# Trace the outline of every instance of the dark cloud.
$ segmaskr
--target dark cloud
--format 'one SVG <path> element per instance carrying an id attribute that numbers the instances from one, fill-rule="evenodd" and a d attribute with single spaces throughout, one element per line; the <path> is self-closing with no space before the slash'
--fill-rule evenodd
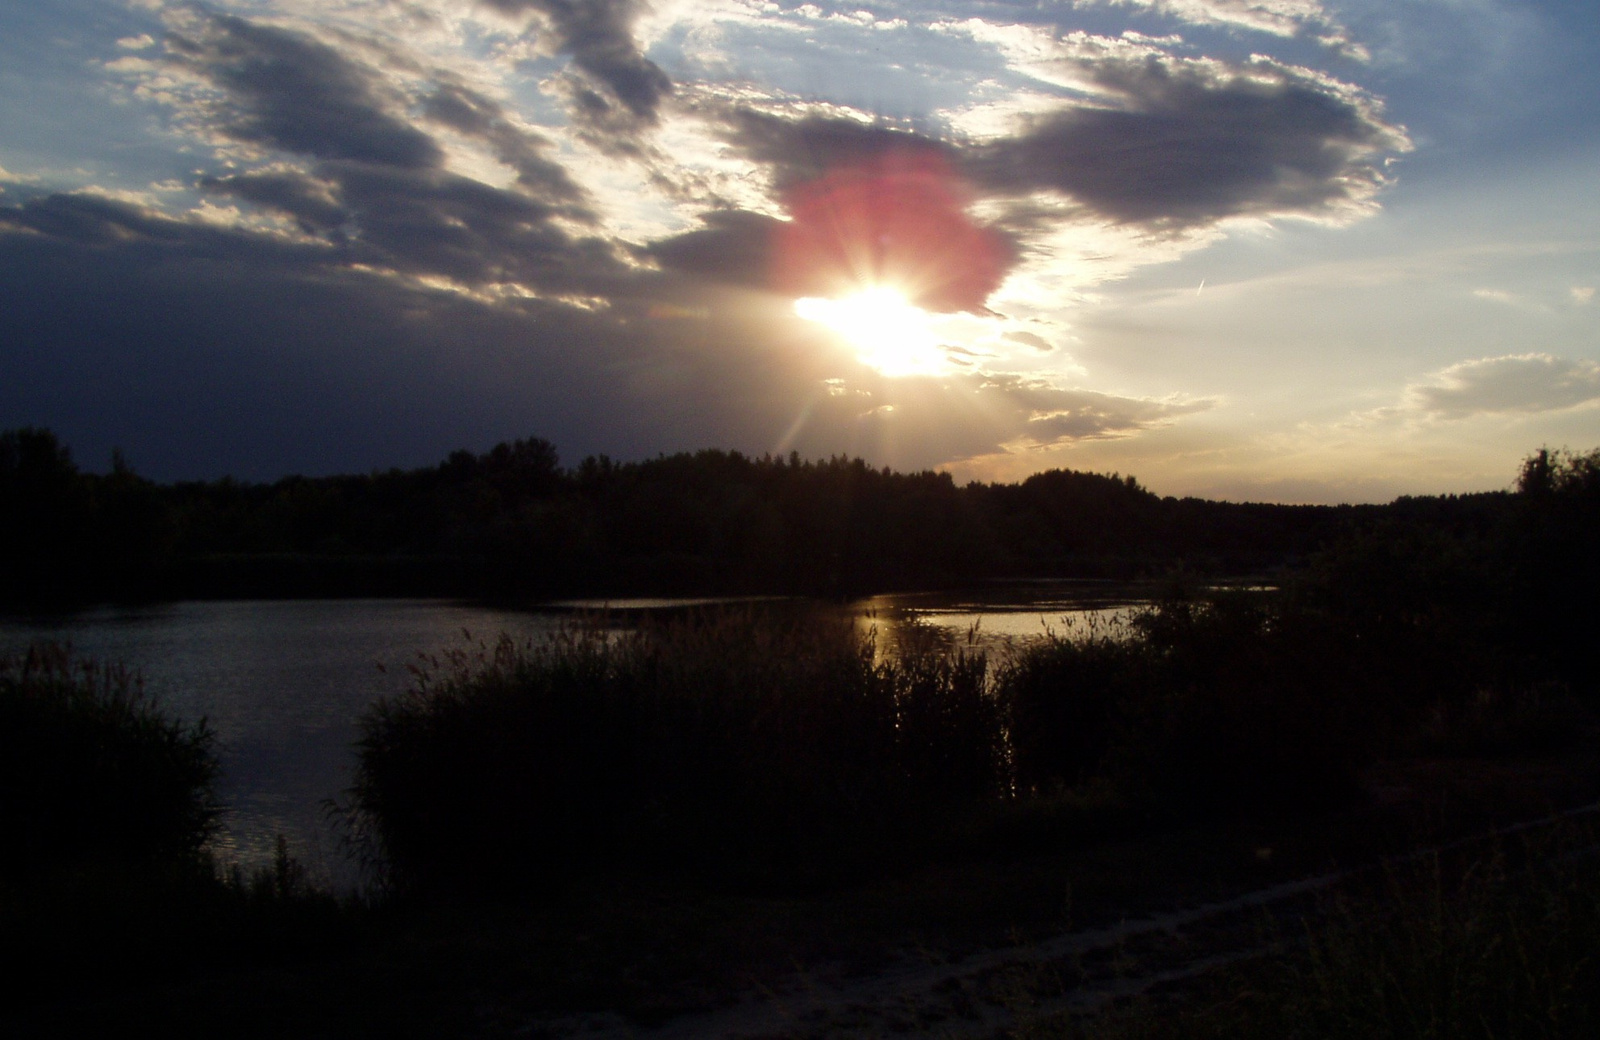
<path id="1" fill-rule="evenodd" d="M 18 206 L 0 207 L 0 240 L 15 246 L 15 239 L 58 243 L 75 248 L 117 246 L 121 255 L 142 257 L 141 263 L 185 257 L 228 260 L 263 259 L 275 263 L 317 263 L 332 253 L 326 246 L 287 242 L 268 236 L 255 236 L 214 225 L 178 221 L 126 203 L 90 193 L 42 195 Z M 237 247 L 242 241 L 255 243 L 248 257 L 239 254 Z"/>
<path id="2" fill-rule="evenodd" d="M 594 238 L 575 238 L 551 221 L 566 210 L 514 191 L 506 191 L 442 170 L 328 162 L 319 165 L 315 174 L 286 170 L 207 178 L 199 185 L 206 191 L 238 198 L 292 217 L 306 232 L 323 235 L 340 247 L 339 262 L 380 267 L 417 275 L 439 275 L 466 285 L 517 283 L 533 289 L 589 293 L 605 292 L 627 274 L 612 245 Z"/>
<path id="3" fill-rule="evenodd" d="M 286 166 L 202 179 L 199 187 L 287 215 L 307 231 L 341 247 L 336 261 L 425 276 L 441 276 L 472 287 L 513 283 L 534 291 L 588 295 L 618 291 L 630 278 L 627 266 L 610 243 L 571 235 L 567 223 L 592 221 L 581 191 L 560 166 L 542 157 L 545 141 L 514 126 L 495 102 L 457 84 L 438 84 L 423 106 L 424 117 L 490 144 L 498 156 L 518 170 L 518 190 L 501 189 L 443 169 L 443 152 L 426 133 L 392 115 L 374 74 L 308 36 L 215 15 L 194 36 L 175 38 L 177 61 L 224 92 L 213 113 L 218 131 L 237 139 L 309 155 L 317 160 L 309 171 Z"/>
<path id="4" fill-rule="evenodd" d="M 719 210 L 702 214 L 703 228 L 657 241 L 649 246 L 648 252 L 667 270 L 714 281 L 753 288 L 767 288 L 772 260 L 772 243 L 783 223 L 775 218 L 739 210 Z"/>
<path id="5" fill-rule="evenodd" d="M 120 202 L 84 195 L 56 195 L 0 210 L 0 313 L 7 315 L 6 350 L 0 353 L 0 426 L 36 423 L 55 427 L 87 465 L 99 464 L 114 446 L 122 447 L 143 473 L 165 479 L 224 474 L 266 480 L 294 472 L 359 472 L 378 466 L 431 464 L 457 446 L 482 449 L 508 437 L 547 436 L 572 453 L 603 451 L 634 457 L 654 453 L 662 416 L 681 406 L 629 381 L 627 374 L 677 348 L 666 330 L 622 323 L 610 315 L 533 299 L 495 303 L 348 266 L 349 250 L 166 217 Z M 717 392 L 708 388 L 690 409 L 701 444 L 716 443 Z"/>
<path id="6" fill-rule="evenodd" d="M 717 115 L 723 124 L 727 140 L 745 156 L 770 168 L 775 186 L 781 191 L 824 176 L 833 170 L 871 165 L 890 153 L 910 151 L 954 162 L 959 156 L 953 145 L 914 131 L 845 118 L 814 115 L 791 118 L 743 109 L 734 109 Z"/>
<path id="7" fill-rule="evenodd" d="M 6 424 L 52 425 L 91 465 L 120 445 L 144 473 L 162 479 L 233 474 L 254 479 L 432 463 L 456 447 L 486 448 L 497 440 L 535 435 L 553 439 L 568 460 L 599 451 L 626 458 L 716 445 L 754 452 L 795 449 L 810 457 L 846 452 L 899 468 L 923 468 L 1025 444 L 1129 435 L 1206 406 L 1118 397 L 1011 377 L 959 375 L 936 379 L 885 380 L 866 369 L 825 330 L 796 316 L 786 301 L 769 293 L 707 288 L 712 274 L 690 248 L 668 253 L 680 266 L 613 279 L 620 304 L 593 312 L 542 300 L 495 301 L 378 273 L 374 245 L 318 243 L 170 218 L 124 203 L 86 195 L 57 195 L 0 210 L 0 304 L 12 348 L 0 356 L 0 413 Z M 746 213 L 709 217 L 707 233 L 760 230 L 759 220 Z M 572 245 L 549 254 L 584 270 L 583 251 Z M 470 266 L 452 250 L 428 267 Z"/>
<path id="8" fill-rule="evenodd" d="M 1090 68 L 1091 74 L 1115 99 L 1111 107 L 1074 107 L 1033 118 L 1024 132 L 977 148 L 967 167 L 975 179 L 997 192 L 1060 191 L 1097 214 L 1119 222 L 1169 228 L 1195 227 L 1242 214 L 1316 213 L 1341 203 L 1364 198 L 1382 178 L 1373 160 L 1378 152 L 1404 147 L 1403 137 L 1353 100 L 1284 74 L 1217 73 L 1210 68 L 1175 67 L 1155 59 L 1140 62 L 1106 62 Z"/>
<path id="9" fill-rule="evenodd" d="M 587 193 L 570 178 L 563 167 L 545 157 L 549 142 L 539 135 L 516 126 L 497 102 L 458 84 L 440 84 L 424 103 L 423 114 L 435 122 L 488 143 L 499 160 L 517 171 L 517 182 L 539 197 L 575 201 L 583 200 Z"/>
<path id="10" fill-rule="evenodd" d="M 1366 198 L 1383 179 L 1376 162 L 1381 152 L 1407 146 L 1402 132 L 1382 122 L 1364 102 L 1275 66 L 1230 71 L 1222 65 L 1174 65 L 1159 59 L 1132 62 L 1121 58 L 1081 63 L 1108 101 L 1035 116 L 1015 135 L 981 143 L 942 140 L 899 128 L 818 114 L 793 118 L 741 109 L 718 114 L 726 140 L 745 156 L 766 166 L 793 216 L 826 183 L 855 176 L 904 155 L 951 171 L 946 183 L 961 186 L 934 206 L 917 204 L 911 191 L 877 192 L 874 196 L 894 200 L 906 219 L 870 228 L 875 243 L 899 236 L 910 244 L 905 256 L 916 267 L 946 247 L 955 261 L 948 269 L 972 272 L 988 257 L 993 271 L 948 282 L 918 302 L 935 310 L 978 309 L 1022 251 L 1021 240 L 1063 219 L 1058 208 L 1032 206 L 1026 197 L 1043 191 L 1066 195 L 1091 216 L 1163 231 L 1202 227 L 1236 215 L 1320 214 Z M 823 279 L 828 269 L 845 270 L 839 284 L 809 284 L 798 289 L 808 295 L 837 295 L 862 277 L 856 268 L 881 266 L 873 256 L 844 265 L 809 255 L 799 267 Z M 995 248 L 980 248 L 957 230 L 971 225 L 969 204 L 985 198 L 1005 203 L 1004 238 L 991 226 L 977 232 Z M 840 218 L 841 206 L 828 206 L 819 227 L 862 222 Z M 798 236 L 805 222 L 796 220 L 790 232 Z"/>
<path id="11" fill-rule="evenodd" d="M 534 11 L 544 15 L 552 29 L 558 49 L 572 56 L 573 65 L 608 96 L 585 90 L 577 95 L 593 120 L 605 121 L 613 115 L 611 101 L 619 103 L 637 124 L 654 125 L 661 100 L 673 90 L 669 76 L 640 52 L 631 29 L 643 5 L 637 0 L 483 0 L 490 6 L 508 13 Z"/>
<path id="12" fill-rule="evenodd" d="M 309 234 L 328 234 L 338 229 L 352 217 L 337 197 L 337 186 L 299 170 L 278 169 L 223 177 L 205 177 L 199 183 L 201 189 L 210 193 L 233 197 L 291 217 Z"/>
<path id="13" fill-rule="evenodd" d="M 1600 401 L 1600 365 L 1592 361 L 1558 358 L 1541 352 L 1465 361 L 1441 371 L 1431 382 L 1411 387 L 1407 393 L 1413 407 L 1438 418 L 1456 420 L 1493 413 L 1534 413 L 1560 410 Z"/>
<path id="14" fill-rule="evenodd" d="M 599 290 L 607 275 L 618 271 L 607 245 L 574 239 L 550 220 L 560 212 L 545 202 L 443 171 L 329 163 L 320 168 L 339 183 L 341 197 L 356 216 L 362 245 L 381 254 L 380 264 L 419 274 L 440 274 L 468 284 L 515 282 L 534 287 Z"/>
<path id="15" fill-rule="evenodd" d="M 168 36 L 168 49 L 174 60 L 213 82 L 226 93 L 226 99 L 212 116 L 215 129 L 237 140 L 322 159 L 366 162 L 413 168 L 437 166 L 443 155 L 430 137 L 394 114 L 371 76 L 328 46 L 302 34 L 223 15 L 211 15 L 200 33 L 192 36 L 175 33 Z"/>

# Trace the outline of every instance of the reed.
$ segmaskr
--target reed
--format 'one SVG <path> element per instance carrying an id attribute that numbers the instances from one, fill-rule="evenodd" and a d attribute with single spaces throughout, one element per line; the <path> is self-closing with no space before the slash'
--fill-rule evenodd
<path id="1" fill-rule="evenodd" d="M 518 645 L 504 638 L 423 663 L 410 694 L 378 704 L 365 718 L 351 806 L 390 882 L 405 890 L 513 890 L 527 881 L 648 862 L 655 873 L 785 872 L 904 834 L 921 812 L 954 799 L 995 795 L 1005 786 L 998 711 L 993 710 L 982 656 L 945 657 L 927 649 L 878 660 L 874 638 L 832 610 L 791 606 L 693 612 L 620 634 L 595 624 L 575 626 L 543 642 Z"/>
<path id="2" fill-rule="evenodd" d="M 219 809 L 212 792 L 218 769 L 212 735 L 203 721 L 188 723 L 169 719 L 144 691 L 139 676 L 125 668 L 75 657 L 67 647 L 42 642 L 0 661 L 0 843 L 0 877 L 15 880 L 94 863 L 127 864 L 196 853 L 213 831 Z"/>

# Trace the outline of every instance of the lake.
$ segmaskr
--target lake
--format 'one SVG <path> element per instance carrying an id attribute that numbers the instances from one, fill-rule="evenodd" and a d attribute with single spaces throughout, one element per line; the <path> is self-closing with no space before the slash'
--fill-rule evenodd
<path id="1" fill-rule="evenodd" d="M 339 887 L 353 886 L 359 877 L 326 817 L 325 806 L 349 786 L 360 715 L 377 699 L 406 692 L 419 656 L 462 647 L 467 639 L 494 642 L 503 631 L 521 642 L 554 632 L 576 610 L 607 607 L 620 619 L 641 611 L 723 601 L 659 600 L 571 601 L 537 611 L 506 611 L 445 600 L 369 600 L 196 601 L 137 607 L 105 607 L 47 620 L 0 618 L 0 653 L 13 653 L 37 638 L 70 643 L 78 654 L 135 668 L 167 715 L 190 721 L 204 717 L 217 737 L 223 773 L 218 792 L 227 809 L 213 847 L 221 860 L 251 868 L 270 863 L 279 833 L 314 874 Z M 1000 586 L 977 592 L 888 595 L 862 600 L 850 608 L 863 628 L 877 632 L 880 649 L 891 645 L 901 625 L 920 622 L 947 630 L 953 639 L 992 651 L 1047 633 L 1103 631 L 1151 595 L 1147 587 L 1080 582 Z"/>

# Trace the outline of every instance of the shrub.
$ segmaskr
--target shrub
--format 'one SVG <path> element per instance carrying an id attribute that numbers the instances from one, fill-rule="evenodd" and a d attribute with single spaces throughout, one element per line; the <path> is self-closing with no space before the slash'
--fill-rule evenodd
<path id="1" fill-rule="evenodd" d="M 1233 813 L 1330 804 L 1354 793 L 1353 768 L 1368 750 L 1356 738 L 1373 709 L 1341 663 L 1344 657 L 1324 629 L 1259 596 L 1234 595 L 1205 600 L 1173 599 L 1133 617 L 1126 639 L 1092 633 L 1086 638 L 1054 637 L 1019 652 L 996 676 L 996 698 L 1004 708 L 1019 793 L 1076 786 L 1096 778 L 1109 779 L 1123 794 L 1156 807 Z"/>
<path id="2" fill-rule="evenodd" d="M 593 627 L 572 628 L 542 643 L 481 645 L 423 664 L 413 692 L 377 705 L 365 718 L 353 794 L 354 817 L 395 885 L 412 890 L 511 890 L 531 880 L 651 859 L 653 870 L 780 870 L 848 847 L 885 842 L 928 806 L 1000 789 L 997 713 L 987 711 L 983 659 L 877 661 L 875 642 L 838 613 L 798 608 L 696 612 L 618 636 Z"/>
<path id="3" fill-rule="evenodd" d="M 16 879 L 92 863 L 130 863 L 196 852 L 211 833 L 218 811 L 211 788 L 217 772 L 212 736 L 203 721 L 191 725 L 167 719 L 144 693 L 139 677 L 123 667 L 74 658 L 68 649 L 54 644 L 34 644 L 22 655 L 0 658 L 0 834 L 6 846 L 0 865 L 4 877 Z"/>
<path id="4" fill-rule="evenodd" d="M 1014 655 L 997 669 L 995 680 L 996 698 L 1006 716 L 1016 785 L 1021 794 L 1040 793 L 1078 785 L 1100 772 L 1110 747 L 1117 714 L 1138 684 L 1145 650 L 1141 644 L 1109 635 L 1093 634 L 1084 638 L 1053 636 Z"/>

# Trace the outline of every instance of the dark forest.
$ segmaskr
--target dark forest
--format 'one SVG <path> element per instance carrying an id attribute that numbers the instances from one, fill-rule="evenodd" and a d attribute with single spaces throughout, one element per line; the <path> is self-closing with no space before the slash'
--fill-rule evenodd
<path id="1" fill-rule="evenodd" d="M 832 597 L 1020 578 L 1137 578 L 1184 572 L 1205 576 L 1270 574 L 1302 563 L 1319 550 L 1361 531 L 1392 524 L 1458 537 L 1489 537 L 1512 521 L 1513 496 L 1506 493 L 1400 499 L 1386 506 L 1300 506 L 1230 503 L 1156 496 L 1130 476 L 1054 470 L 1011 484 L 956 484 L 947 473 L 895 473 L 852 458 L 753 457 L 714 449 L 621 463 L 600 455 L 564 468 L 553 445 L 537 438 L 501 444 L 482 454 L 458 450 L 435 467 L 251 484 L 229 479 L 159 485 L 141 477 L 117 454 L 105 474 L 81 471 L 68 448 L 48 429 L 26 428 L 0 433 L 0 600 L 14 607 L 69 607 L 91 602 L 216 597 L 450 595 L 512 604 L 556 597 L 655 594 L 800 594 Z"/>

